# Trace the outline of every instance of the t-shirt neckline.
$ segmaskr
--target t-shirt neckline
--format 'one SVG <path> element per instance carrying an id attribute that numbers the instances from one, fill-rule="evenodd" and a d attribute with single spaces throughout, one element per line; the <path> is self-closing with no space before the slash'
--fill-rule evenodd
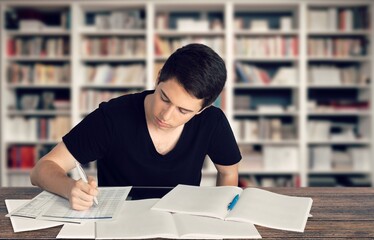
<path id="1" fill-rule="evenodd" d="M 179 138 L 177 142 L 174 147 L 169 152 L 165 154 L 161 154 L 157 151 L 150 134 L 147 124 L 146 120 L 145 105 L 145 99 L 147 95 L 152 94 L 154 93 L 154 89 L 150 91 L 144 91 L 143 94 L 140 107 L 142 110 L 142 123 L 144 131 L 146 137 L 145 142 L 146 140 L 147 145 L 149 145 L 153 153 L 154 154 L 159 158 L 168 159 L 175 154 L 183 143 L 182 143 L 187 128 L 188 122 L 183 126 L 183 129 Z"/>

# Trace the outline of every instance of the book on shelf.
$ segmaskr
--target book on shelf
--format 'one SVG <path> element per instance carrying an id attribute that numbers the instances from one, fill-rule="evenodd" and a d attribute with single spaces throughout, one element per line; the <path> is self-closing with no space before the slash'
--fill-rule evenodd
<path id="1" fill-rule="evenodd" d="M 45 26 L 43 22 L 39 20 L 34 19 L 36 20 L 30 19 L 28 20 L 26 19 L 19 21 L 19 30 L 22 31 L 40 31 Z"/>
<path id="2" fill-rule="evenodd" d="M 257 111 L 260 113 L 284 113 L 285 111 L 284 107 L 282 105 L 272 104 L 258 104 L 257 107 Z"/>
<path id="3" fill-rule="evenodd" d="M 279 67 L 276 71 L 272 77 L 268 70 L 261 68 L 251 64 L 242 63 L 237 61 L 235 64 L 235 68 L 238 76 L 237 81 L 240 82 L 247 83 L 255 85 L 291 85 L 296 84 L 297 75 L 297 71 L 295 67 Z"/>
<path id="4" fill-rule="evenodd" d="M 64 89 L 59 92 L 47 90 L 48 91 L 37 91 L 34 93 L 30 93 L 12 94 L 15 99 L 16 107 L 11 104 L 9 105 L 8 109 L 11 110 L 15 107 L 18 110 L 26 111 L 45 110 L 61 110 L 65 109 L 69 106 L 68 101 L 69 101 L 67 96 L 68 92 Z"/>
<path id="5" fill-rule="evenodd" d="M 37 57 L 35 56 L 44 57 L 53 57 L 60 56 L 60 57 L 69 55 L 70 51 L 70 47 L 69 38 L 57 37 L 37 37 L 29 38 L 16 37 L 12 38 L 8 38 L 7 43 L 7 54 L 9 57 L 16 56 L 30 56 Z"/>
<path id="6" fill-rule="evenodd" d="M 26 64 L 12 63 L 7 65 L 7 75 L 8 83 L 15 84 L 29 85 L 36 84 L 51 84 L 68 83 L 70 80 L 70 65 L 68 64 L 59 65 L 45 64 L 35 63 L 37 64 Z"/>
<path id="7" fill-rule="evenodd" d="M 113 98 L 119 97 L 119 96 L 136 92 L 135 90 L 131 91 L 119 90 L 112 91 L 106 90 L 94 90 L 88 89 L 90 90 L 83 90 L 80 95 L 79 109 L 86 112 L 90 112 L 97 108 L 101 102 L 108 101 Z"/>
<path id="8" fill-rule="evenodd" d="M 352 171 L 353 169 L 353 165 L 352 158 L 351 158 L 346 150 L 333 149 L 331 159 L 331 168 L 335 170 L 336 171 Z"/>
<path id="9" fill-rule="evenodd" d="M 307 124 L 308 139 L 311 140 L 328 140 L 330 137 L 330 133 L 331 125 L 332 125 L 331 121 L 325 120 L 309 120 Z"/>
<path id="10" fill-rule="evenodd" d="M 298 148 L 293 146 L 264 146 L 263 148 L 264 170 L 273 171 L 297 171 L 299 167 L 298 160 L 299 159 Z"/>
<path id="11" fill-rule="evenodd" d="M 338 123 L 334 122 L 331 126 L 330 140 L 341 141 L 349 141 L 356 140 L 357 138 L 357 136 L 355 132 L 356 128 L 356 124 L 344 123 Z"/>
<path id="12" fill-rule="evenodd" d="M 264 130 L 263 131 L 264 127 L 263 125 L 262 127 L 263 121 L 259 120 L 249 119 L 246 119 L 242 120 L 237 120 L 238 130 L 237 128 L 238 133 L 237 134 L 239 138 L 238 137 L 239 140 L 248 141 L 253 141 L 261 139 L 263 139 L 264 135 L 263 137 L 264 132 L 268 133 L 269 131 Z"/>
<path id="13" fill-rule="evenodd" d="M 104 85 L 102 84 L 116 85 L 120 86 L 124 84 L 144 84 L 145 80 L 145 68 L 143 64 L 135 64 L 112 66 L 109 64 L 100 64 L 95 66 L 87 65 L 85 74 L 86 82 L 91 84 Z"/>
<path id="14" fill-rule="evenodd" d="M 243 159 L 239 162 L 239 166 L 240 172 L 244 173 L 254 171 L 260 171 L 264 169 L 263 166 L 263 155 L 261 151 L 253 146 L 254 145 L 239 145 L 239 149 L 241 153 Z"/>
<path id="15" fill-rule="evenodd" d="M 369 103 L 368 101 L 346 100 L 332 100 L 328 101 L 314 100 L 309 100 L 308 103 L 308 110 L 312 111 L 312 113 L 325 113 L 323 112 L 332 113 L 357 113 L 365 111 L 368 111 L 369 107 Z"/>
<path id="16" fill-rule="evenodd" d="M 283 122 L 280 118 L 261 118 L 259 119 L 238 119 L 233 121 L 233 129 L 236 139 L 248 142 L 256 140 L 271 140 L 276 141 L 285 140 L 296 139 L 296 135 L 295 128 L 294 124 L 287 124 Z"/>
<path id="17" fill-rule="evenodd" d="M 235 95 L 234 98 L 234 109 L 237 110 L 247 110 L 251 109 L 251 96 L 247 95 Z"/>
<path id="18" fill-rule="evenodd" d="M 324 65 L 318 65 L 316 66 L 314 65 L 309 68 L 308 72 L 309 76 L 308 79 L 310 84 L 321 85 L 354 85 L 352 84 L 361 85 L 367 85 L 368 81 L 368 76 L 367 71 L 365 66 L 349 66 L 343 67 Z"/>
<path id="19" fill-rule="evenodd" d="M 8 153 L 8 168 L 17 169 L 30 169 L 34 166 L 35 162 L 35 150 L 36 152 L 35 146 L 22 146 L 14 145 L 9 148 Z"/>
<path id="20" fill-rule="evenodd" d="M 270 123 L 270 119 L 266 118 L 260 118 L 258 121 L 258 139 L 270 139 L 271 135 L 271 131 L 272 131 Z"/>
<path id="21" fill-rule="evenodd" d="M 318 37 L 313 37 L 308 39 L 308 55 L 314 57 L 333 57 L 337 58 L 342 57 L 352 57 L 367 56 L 367 47 L 362 38 L 357 37 L 345 38 Z"/>
<path id="22" fill-rule="evenodd" d="M 48 118 L 44 117 L 27 117 L 29 118 L 21 117 L 16 117 L 7 123 L 6 140 L 13 141 L 27 141 L 50 140 L 54 140 L 58 141 L 61 140 L 62 136 L 66 134 L 71 128 L 70 123 L 71 119 L 67 116 L 57 116 Z"/>
<path id="23" fill-rule="evenodd" d="M 287 16 L 283 17 L 281 17 L 280 20 L 280 30 L 283 31 L 289 31 L 293 29 L 292 24 L 292 18 Z"/>
<path id="24" fill-rule="evenodd" d="M 155 28 L 158 30 L 165 30 L 169 28 L 169 23 L 168 14 L 159 12 L 156 15 Z"/>
<path id="25" fill-rule="evenodd" d="M 13 173 L 8 173 L 8 187 L 33 187 L 30 180 L 29 174 L 21 173 L 17 173 L 11 172 Z"/>
<path id="26" fill-rule="evenodd" d="M 86 22 L 92 23 L 93 26 L 98 30 L 106 30 L 111 29 L 109 30 L 130 29 L 145 29 L 145 22 L 141 15 L 142 10 L 138 9 L 128 9 L 124 10 L 116 10 L 105 12 L 86 12 L 92 14 L 93 19 L 89 18 L 87 13 L 86 18 Z M 90 26 L 85 26 L 86 28 Z"/>
<path id="27" fill-rule="evenodd" d="M 367 7 L 355 6 L 350 7 L 340 8 L 336 7 L 325 7 L 313 8 L 308 10 L 308 20 L 309 30 L 333 30 L 348 31 L 364 29 L 368 29 L 369 25 L 369 13 Z"/>
<path id="28" fill-rule="evenodd" d="M 247 64 L 237 61 L 235 64 L 236 71 L 238 75 L 238 81 L 240 82 L 247 83 L 255 85 L 266 85 L 270 84 L 271 80 L 269 75 L 265 70 L 255 66 L 256 65 Z"/>
<path id="29" fill-rule="evenodd" d="M 324 171 L 331 170 L 332 168 L 332 161 L 331 163 L 332 157 L 332 150 L 331 146 L 314 146 L 309 148 L 309 150 L 310 168 L 317 171 Z"/>
<path id="30" fill-rule="evenodd" d="M 145 57 L 146 53 L 145 40 L 143 37 L 136 37 L 138 38 L 132 37 L 85 37 L 82 41 L 82 56 L 112 56 L 135 57 L 133 56 L 141 57 Z"/>
<path id="31" fill-rule="evenodd" d="M 152 209 L 161 211 L 211 217 L 221 219 L 228 221 L 233 221 L 250 223 L 266 227 L 291 231 L 303 232 L 306 224 L 313 200 L 311 198 L 301 197 L 287 196 L 256 188 L 248 188 L 244 189 L 232 186 L 212 187 L 200 187 L 184 185 L 178 185 L 153 206 Z M 235 197 L 236 200 L 234 206 L 230 205 Z"/>
<path id="32" fill-rule="evenodd" d="M 370 169 L 370 164 L 371 158 L 370 149 L 367 147 L 349 147 L 347 150 L 347 151 L 349 155 L 352 160 L 353 164 L 353 170 L 360 171 L 366 171 Z"/>
<path id="33" fill-rule="evenodd" d="M 298 56 L 299 52 L 298 48 L 298 41 L 297 37 L 293 37 L 275 36 L 276 37 L 268 36 L 264 37 L 240 37 L 236 38 L 235 47 L 235 54 L 239 56 L 250 57 L 263 57 L 267 58 L 276 57 L 294 57 Z"/>
<path id="34" fill-rule="evenodd" d="M 339 28 L 340 30 L 351 31 L 353 28 L 353 14 L 351 9 L 343 9 L 339 11 Z"/>
<path id="35" fill-rule="evenodd" d="M 250 30 L 253 31 L 262 31 L 264 32 L 269 31 L 268 21 L 267 20 L 259 19 L 255 19 L 251 21 L 250 22 Z"/>
<path id="36" fill-rule="evenodd" d="M 192 18 L 178 18 L 176 22 L 176 29 L 179 31 L 209 31 L 209 24 L 210 26 L 208 19 L 199 19 L 199 20 Z"/>
<path id="37" fill-rule="evenodd" d="M 154 43 L 155 51 L 156 56 L 166 57 L 170 55 L 179 48 L 185 45 L 192 43 L 198 43 L 206 45 L 213 49 L 214 51 L 222 57 L 224 56 L 224 42 L 223 37 L 219 36 L 215 37 L 204 37 L 196 36 L 192 37 L 170 38 L 162 37 L 156 35 L 154 39 Z"/>
<path id="38" fill-rule="evenodd" d="M 298 75 L 297 69 L 294 67 L 279 67 L 271 81 L 271 85 L 293 85 L 297 83 Z"/>

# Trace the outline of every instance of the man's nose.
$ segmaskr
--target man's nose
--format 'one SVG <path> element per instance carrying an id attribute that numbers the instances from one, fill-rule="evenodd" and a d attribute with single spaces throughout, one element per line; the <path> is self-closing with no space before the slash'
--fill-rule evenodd
<path id="1" fill-rule="evenodd" d="M 160 120 L 165 121 L 171 120 L 170 119 L 173 113 L 174 109 L 174 107 L 172 106 L 167 106 L 162 113 L 162 119 Z"/>

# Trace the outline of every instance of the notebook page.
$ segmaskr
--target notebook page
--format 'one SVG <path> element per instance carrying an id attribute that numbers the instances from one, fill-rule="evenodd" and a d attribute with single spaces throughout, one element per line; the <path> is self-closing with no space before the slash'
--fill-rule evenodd
<path id="1" fill-rule="evenodd" d="M 242 193 L 238 202 L 233 210 L 229 214 L 226 220 L 241 221 L 248 222 L 267 227 L 292 231 L 303 232 L 305 227 L 312 204 L 312 199 L 305 197 L 297 197 L 282 195 L 259 189 L 253 188 L 246 188 Z"/>
<path id="2" fill-rule="evenodd" d="M 142 200 L 126 201 L 117 218 L 112 221 L 98 221 L 96 224 L 96 239 L 131 239 L 154 238 L 162 237 L 167 238 L 178 238 L 178 234 L 171 214 L 166 212 L 156 211 L 150 209 L 159 199 L 146 199 Z"/>
<path id="3" fill-rule="evenodd" d="M 231 202 L 235 195 L 240 194 L 242 190 L 241 188 L 229 186 L 215 187 L 202 187 L 183 185 L 178 185 L 161 199 L 152 209 L 157 210 L 179 213 L 214 217 L 224 219 L 228 212 L 227 208 L 229 203 Z"/>
<path id="4" fill-rule="evenodd" d="M 236 239 L 243 238 L 247 239 L 252 238 L 261 238 L 261 236 L 253 224 L 241 222 L 225 221 L 220 219 L 208 217 L 191 215 L 185 214 L 173 214 L 174 220 L 178 229 L 179 234 L 181 238 L 198 239 L 222 239 L 220 238 L 228 239 L 232 238 Z"/>

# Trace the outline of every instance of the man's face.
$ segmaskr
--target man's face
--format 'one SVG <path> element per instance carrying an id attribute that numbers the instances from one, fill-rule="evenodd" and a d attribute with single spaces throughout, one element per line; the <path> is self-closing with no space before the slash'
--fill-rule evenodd
<path id="1" fill-rule="evenodd" d="M 203 103 L 203 99 L 198 99 L 192 95 L 190 95 L 176 80 L 172 79 L 167 81 L 159 83 L 156 88 L 154 94 L 153 101 L 151 101 L 151 104 L 149 116 L 151 121 L 156 128 L 163 130 L 171 130 L 176 128 L 186 123 L 194 116 L 200 112 Z"/>

